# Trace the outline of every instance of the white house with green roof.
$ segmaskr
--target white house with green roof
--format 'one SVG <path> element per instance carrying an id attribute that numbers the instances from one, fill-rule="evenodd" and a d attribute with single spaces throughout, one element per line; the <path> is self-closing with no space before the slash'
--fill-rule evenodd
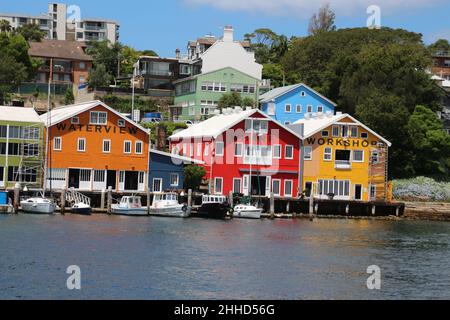
<path id="1" fill-rule="evenodd" d="M 234 92 L 241 94 L 242 98 L 247 97 L 258 103 L 259 97 L 259 92 L 258 88 L 260 81 L 258 78 L 251 76 L 232 67 L 227 67 L 214 71 L 204 73 L 175 82 L 175 97 L 174 106 L 171 107 L 171 120 L 183 120 L 200 121 L 205 119 L 214 114 L 214 110 L 217 108 L 219 100 L 224 94 L 228 94 Z"/>

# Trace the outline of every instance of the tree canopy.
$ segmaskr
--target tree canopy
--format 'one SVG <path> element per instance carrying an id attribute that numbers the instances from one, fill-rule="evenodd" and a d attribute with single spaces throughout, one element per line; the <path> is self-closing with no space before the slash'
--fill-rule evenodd
<path id="1" fill-rule="evenodd" d="M 315 13 L 311 18 L 309 23 L 308 32 L 309 35 L 315 35 L 319 33 L 332 31 L 336 30 L 335 21 L 335 13 L 331 9 L 329 4 L 327 3 L 320 8 L 318 13 Z"/>

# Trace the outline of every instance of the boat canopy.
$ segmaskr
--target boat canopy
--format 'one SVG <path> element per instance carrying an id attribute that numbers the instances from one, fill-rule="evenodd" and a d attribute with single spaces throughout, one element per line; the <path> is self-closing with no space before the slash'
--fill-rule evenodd
<path id="1" fill-rule="evenodd" d="M 211 195 L 204 195 L 202 198 L 202 202 L 203 204 L 208 203 L 219 203 L 221 204 L 227 201 L 227 199 L 225 196 Z"/>

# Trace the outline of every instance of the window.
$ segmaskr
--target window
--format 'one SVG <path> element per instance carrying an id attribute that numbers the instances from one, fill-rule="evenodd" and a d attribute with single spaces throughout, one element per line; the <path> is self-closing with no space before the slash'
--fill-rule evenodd
<path id="1" fill-rule="evenodd" d="M 285 107 L 285 112 L 287 113 L 291 113 L 292 109 L 292 108 L 291 104 L 286 104 Z"/>
<path id="2" fill-rule="evenodd" d="M 235 146 L 235 157 L 242 157 L 243 155 L 243 144 L 241 143 L 236 143 Z"/>
<path id="3" fill-rule="evenodd" d="M 124 119 L 119 119 L 118 122 L 118 127 L 123 128 L 126 126 L 126 123 Z"/>
<path id="4" fill-rule="evenodd" d="M 293 181 L 291 180 L 285 180 L 284 187 L 285 185 L 284 192 L 284 196 L 287 197 L 292 197 L 293 193 Z"/>
<path id="5" fill-rule="evenodd" d="M 53 141 L 53 150 L 57 151 L 61 151 L 62 149 L 62 138 L 60 137 L 55 137 Z"/>
<path id="6" fill-rule="evenodd" d="M 301 91 L 300 95 L 302 96 L 300 97 L 306 97 L 306 92 L 305 91 Z"/>
<path id="7" fill-rule="evenodd" d="M 216 151 L 215 155 L 218 156 L 223 156 L 224 154 L 224 142 L 216 142 Z"/>
<path id="8" fill-rule="evenodd" d="M 197 155 L 199 158 L 202 154 L 202 145 L 203 144 L 199 143 L 197 145 Z"/>
<path id="9" fill-rule="evenodd" d="M 21 127 L 15 126 L 10 126 L 9 129 L 9 138 L 12 139 L 20 139 L 22 137 L 21 132 L 22 132 Z"/>
<path id="10" fill-rule="evenodd" d="M 348 138 L 348 135 L 349 127 L 345 125 L 343 126 L 342 127 L 342 137 L 344 138 Z"/>
<path id="11" fill-rule="evenodd" d="M 246 119 L 245 122 L 245 128 L 246 132 L 250 132 L 252 131 L 258 133 L 267 133 L 268 131 L 268 120 L 247 119 Z M 253 127 L 252 129 L 252 125 L 253 123 Z"/>
<path id="12" fill-rule="evenodd" d="M 285 159 L 293 159 L 294 155 L 294 147 L 290 145 L 286 145 L 285 150 Z"/>
<path id="13" fill-rule="evenodd" d="M 329 137 L 329 131 L 325 130 L 323 131 L 322 132 L 322 137 Z"/>
<path id="14" fill-rule="evenodd" d="M 318 194 L 322 196 L 326 196 L 329 194 L 333 194 L 337 197 L 349 197 L 350 195 L 350 182 L 347 180 L 319 180 Z"/>
<path id="15" fill-rule="evenodd" d="M 72 117 L 71 120 L 71 124 L 75 124 L 75 125 L 79 124 L 79 117 Z"/>
<path id="16" fill-rule="evenodd" d="M 353 153 L 353 162 L 364 162 L 364 151 L 362 150 L 354 150 Z"/>
<path id="17" fill-rule="evenodd" d="M 106 125 L 107 123 L 107 112 L 93 111 L 91 111 L 90 116 L 90 124 L 95 125 Z"/>
<path id="18" fill-rule="evenodd" d="M 301 113 L 302 111 L 302 106 L 300 105 L 296 105 L 296 113 Z"/>
<path id="19" fill-rule="evenodd" d="M 233 193 L 238 194 L 242 193 L 242 187 L 241 189 L 242 183 L 242 179 L 238 179 L 237 178 L 233 179 Z"/>
<path id="20" fill-rule="evenodd" d="M 285 120 L 284 125 L 286 125 L 286 126 L 291 124 L 291 122 L 290 121 L 286 121 Z"/>
<path id="21" fill-rule="evenodd" d="M 333 126 L 332 129 L 332 136 L 335 137 L 339 137 L 340 131 L 340 130 L 339 126 Z"/>
<path id="22" fill-rule="evenodd" d="M 132 150 L 132 142 L 130 141 L 124 141 L 124 153 L 127 154 L 131 154 Z"/>
<path id="23" fill-rule="evenodd" d="M 215 178 L 214 187 L 215 194 L 223 194 L 223 178 Z"/>
<path id="24" fill-rule="evenodd" d="M 178 187 L 179 185 L 179 174 L 175 173 L 171 173 L 170 176 L 170 183 L 171 187 Z"/>
<path id="25" fill-rule="evenodd" d="M 376 200 L 376 189 L 377 189 L 375 185 L 371 185 L 370 188 L 370 199 L 372 200 Z"/>
<path id="26" fill-rule="evenodd" d="M 323 113 L 323 106 L 319 105 L 317 110 L 319 110 L 316 112 L 320 113 Z"/>
<path id="27" fill-rule="evenodd" d="M 308 146 L 309 147 L 304 147 L 304 160 L 311 161 L 312 159 L 312 147 Z"/>
<path id="28" fill-rule="evenodd" d="M 183 146 L 183 156 L 187 156 L 188 152 L 188 148 L 186 143 L 184 143 Z"/>
<path id="29" fill-rule="evenodd" d="M 111 151 L 111 140 L 103 140 L 103 153 L 110 153 Z"/>
<path id="30" fill-rule="evenodd" d="M 378 164 L 380 161 L 379 156 L 379 152 L 377 151 L 373 151 L 371 155 L 371 163 L 374 164 Z"/>
<path id="31" fill-rule="evenodd" d="M 361 139 L 368 139 L 368 133 L 366 132 L 361 132 Z"/>
<path id="32" fill-rule="evenodd" d="M 308 113 L 312 113 L 313 111 L 313 106 L 312 105 L 308 105 L 307 107 L 307 111 Z"/>
<path id="33" fill-rule="evenodd" d="M 195 106 L 189 106 L 188 110 L 189 116 L 195 116 L 196 112 L 195 114 Z"/>
<path id="34" fill-rule="evenodd" d="M 350 129 L 351 138 L 358 138 L 358 127 L 354 126 L 353 125 Z"/>
<path id="35" fill-rule="evenodd" d="M 191 143 L 190 146 L 190 150 L 189 151 L 191 152 L 189 152 L 191 159 L 194 155 L 194 144 Z"/>
<path id="36" fill-rule="evenodd" d="M 79 67 L 82 71 L 83 70 L 86 68 L 85 62 L 81 62 L 79 63 Z"/>
<path id="37" fill-rule="evenodd" d="M 226 92 L 227 86 L 226 88 L 226 84 L 219 82 L 203 82 L 201 88 L 202 91 L 222 92 Z"/>
<path id="38" fill-rule="evenodd" d="M 35 157 L 39 156 L 39 145 L 37 144 L 23 144 L 23 155 L 27 157 Z"/>
<path id="39" fill-rule="evenodd" d="M 276 159 L 281 159 L 282 157 L 282 150 L 281 145 L 274 145 L 273 148 L 273 158 Z"/>
<path id="40" fill-rule="evenodd" d="M 328 147 L 324 149 L 324 161 L 332 161 L 332 148 Z"/>
<path id="41" fill-rule="evenodd" d="M 272 191 L 275 197 L 276 196 L 281 196 L 281 180 L 275 179 L 272 182 Z"/>
<path id="42" fill-rule="evenodd" d="M 104 182 L 105 180 L 105 170 L 94 170 L 94 182 Z"/>
<path id="43" fill-rule="evenodd" d="M 40 129 L 35 127 L 25 127 L 23 131 L 23 138 L 27 140 L 39 140 L 40 134 Z"/>
<path id="44" fill-rule="evenodd" d="M 80 152 L 85 152 L 86 150 L 86 139 L 84 138 L 78 138 L 77 147 L 77 151 Z"/>
<path id="45" fill-rule="evenodd" d="M 135 153 L 138 154 L 142 154 L 143 152 L 143 142 L 141 141 L 136 141 L 135 144 Z"/>
<path id="46" fill-rule="evenodd" d="M 80 182 L 91 182 L 91 170 L 87 169 L 81 169 L 80 172 Z"/>
<path id="47" fill-rule="evenodd" d="M 162 192 L 162 184 L 163 180 L 160 178 L 154 178 L 153 181 L 153 192 Z"/>

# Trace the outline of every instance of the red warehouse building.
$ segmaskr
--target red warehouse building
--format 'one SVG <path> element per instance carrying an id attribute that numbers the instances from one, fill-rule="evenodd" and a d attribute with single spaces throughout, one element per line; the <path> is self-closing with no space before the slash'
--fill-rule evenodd
<path id="1" fill-rule="evenodd" d="M 177 133 L 170 137 L 172 153 L 191 157 L 205 162 L 206 178 L 209 182 L 209 190 L 211 194 L 227 195 L 231 192 L 257 196 L 269 196 L 272 191 L 276 197 L 296 197 L 299 192 L 301 134 L 280 124 L 257 109 L 249 109 L 245 111 L 240 108 L 231 109 L 229 108 L 211 118 Z"/>

